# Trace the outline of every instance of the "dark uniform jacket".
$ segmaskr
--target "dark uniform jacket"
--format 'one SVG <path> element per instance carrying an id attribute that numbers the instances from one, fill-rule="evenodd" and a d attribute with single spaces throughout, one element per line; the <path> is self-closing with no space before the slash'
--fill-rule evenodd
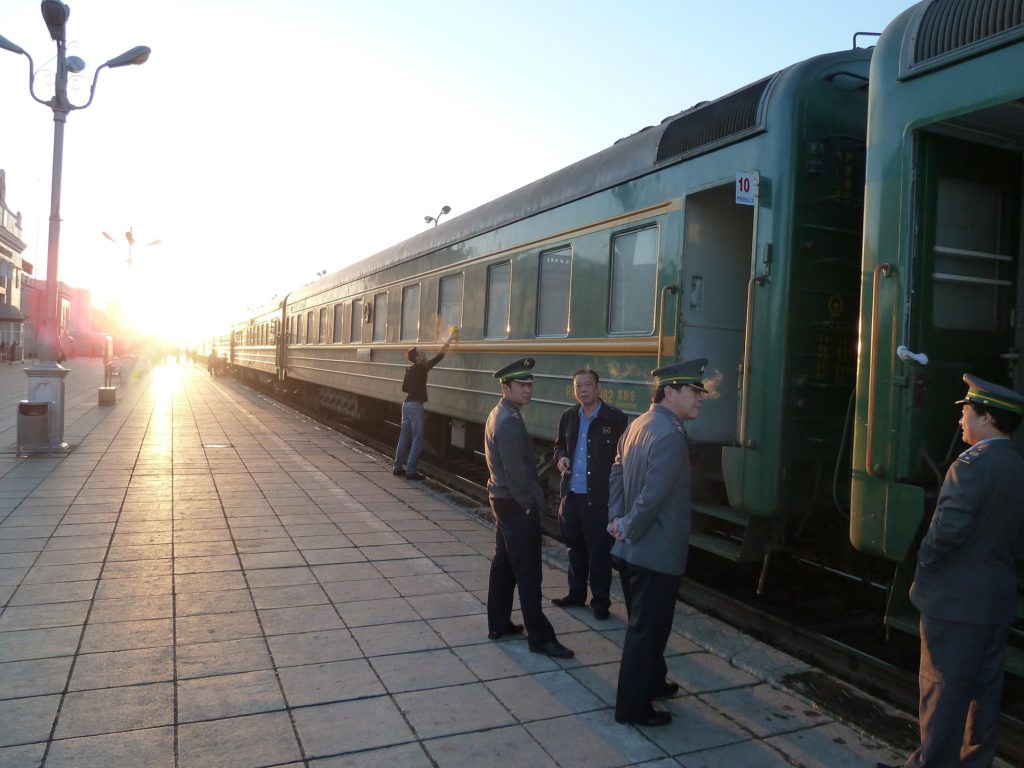
<path id="1" fill-rule="evenodd" d="M 634 421 L 620 440 L 618 454 L 610 476 L 609 521 L 621 516 L 626 540 L 614 542 L 612 554 L 632 564 L 665 574 L 682 575 L 686 566 L 692 515 L 692 478 L 684 426 L 665 405 L 652 403 L 649 410 Z"/>
<path id="2" fill-rule="evenodd" d="M 532 441 L 526 430 L 521 410 L 502 398 L 489 415 L 485 427 L 485 453 L 489 474 L 487 488 L 489 497 L 514 499 L 523 510 L 533 509 L 540 513 L 544 511 L 546 504 L 545 494 L 537 477 Z"/>
<path id="3" fill-rule="evenodd" d="M 919 549 L 915 579 L 910 594 L 911 600 L 922 614 L 935 619 L 973 624 L 1008 624 L 1014 617 L 1017 599 L 1015 559 L 1024 549 L 1024 461 L 1014 448 L 1011 440 L 998 439 L 981 443 L 962 453 L 947 472 L 932 521 Z"/>
<path id="4" fill-rule="evenodd" d="M 592 504 L 604 506 L 608 504 L 608 479 L 616 456 L 618 440 L 625 431 L 628 423 L 628 418 L 623 412 L 601 401 L 600 409 L 591 423 L 587 433 L 587 493 Z M 582 406 L 578 405 L 564 411 L 560 419 L 554 453 L 555 464 L 565 456 L 572 462 L 576 452 L 580 425 L 579 416 Z M 571 472 L 560 476 L 560 494 L 563 499 L 569 494 L 571 485 Z"/>

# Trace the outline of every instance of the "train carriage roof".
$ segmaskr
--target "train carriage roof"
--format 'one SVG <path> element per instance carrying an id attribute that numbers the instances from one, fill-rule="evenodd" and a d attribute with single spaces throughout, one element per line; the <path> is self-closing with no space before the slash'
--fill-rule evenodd
<path id="1" fill-rule="evenodd" d="M 287 299 L 290 304 L 336 286 L 393 266 L 643 176 L 657 169 L 713 150 L 763 130 L 766 105 L 774 83 L 785 73 L 813 61 L 830 58 L 835 54 L 826 54 L 797 64 L 711 102 L 704 102 L 618 141 L 610 147 L 472 210 L 292 292 Z"/>

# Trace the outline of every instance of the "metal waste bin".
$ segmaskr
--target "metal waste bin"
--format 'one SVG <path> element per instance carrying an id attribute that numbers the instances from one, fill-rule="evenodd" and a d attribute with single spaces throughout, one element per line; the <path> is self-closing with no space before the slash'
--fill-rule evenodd
<path id="1" fill-rule="evenodd" d="M 50 428 L 50 403 L 46 401 L 20 401 L 18 407 L 17 434 L 17 452 L 28 451 L 51 451 Z"/>

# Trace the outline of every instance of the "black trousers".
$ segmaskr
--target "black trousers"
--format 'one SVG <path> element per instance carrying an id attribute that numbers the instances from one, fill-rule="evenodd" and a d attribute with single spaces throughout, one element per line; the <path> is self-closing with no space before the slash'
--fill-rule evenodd
<path id="1" fill-rule="evenodd" d="M 682 577 L 647 569 L 619 559 L 618 562 L 629 622 L 624 643 L 616 696 L 616 716 L 627 719 L 642 719 L 653 712 L 652 698 L 664 685 L 667 672 L 664 653 L 671 631 L 677 595 Z"/>
<path id="2" fill-rule="evenodd" d="M 569 596 L 582 602 L 586 603 L 588 580 L 592 596 L 591 605 L 596 608 L 608 608 L 610 604 L 610 589 L 612 578 L 611 557 L 610 553 L 614 540 L 607 532 L 608 514 L 607 504 L 592 504 L 586 494 L 570 493 L 562 500 L 559 517 L 560 535 L 567 546 L 569 562 L 568 574 Z"/>
<path id="3" fill-rule="evenodd" d="M 535 511 L 528 514 L 512 499 L 490 498 L 490 503 L 496 522 L 495 551 L 490 570 L 487 605 L 489 632 L 501 632 L 510 624 L 515 589 L 518 587 L 523 618 L 530 645 L 543 644 L 556 638 L 554 629 L 544 614 L 541 605 L 542 591 L 541 530 L 539 514 Z"/>
<path id="4" fill-rule="evenodd" d="M 905 765 L 909 768 L 988 768 L 995 758 L 997 729 L 1002 700 L 1003 674 L 1009 625 L 974 625 L 940 620 L 921 615 L 920 619 L 921 655 L 919 674 L 919 717 L 921 745 L 908 759 Z"/>

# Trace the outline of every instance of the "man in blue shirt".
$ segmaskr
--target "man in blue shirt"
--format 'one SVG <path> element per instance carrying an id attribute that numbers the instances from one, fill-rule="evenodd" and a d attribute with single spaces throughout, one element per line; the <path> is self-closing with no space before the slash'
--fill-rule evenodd
<path id="1" fill-rule="evenodd" d="M 573 375 L 573 393 L 579 405 L 568 409 L 561 415 L 555 447 L 556 466 L 561 473 L 559 518 L 560 534 L 568 548 L 569 564 L 568 577 L 569 591 L 566 597 L 552 599 L 553 604 L 563 607 L 586 604 L 588 578 L 592 595 L 591 608 L 596 618 L 603 620 L 609 617 L 611 574 L 610 550 L 614 539 L 606 531 L 610 471 L 615 458 L 618 440 L 627 427 L 627 417 L 623 412 L 601 400 L 599 377 L 596 371 L 584 368 Z"/>

